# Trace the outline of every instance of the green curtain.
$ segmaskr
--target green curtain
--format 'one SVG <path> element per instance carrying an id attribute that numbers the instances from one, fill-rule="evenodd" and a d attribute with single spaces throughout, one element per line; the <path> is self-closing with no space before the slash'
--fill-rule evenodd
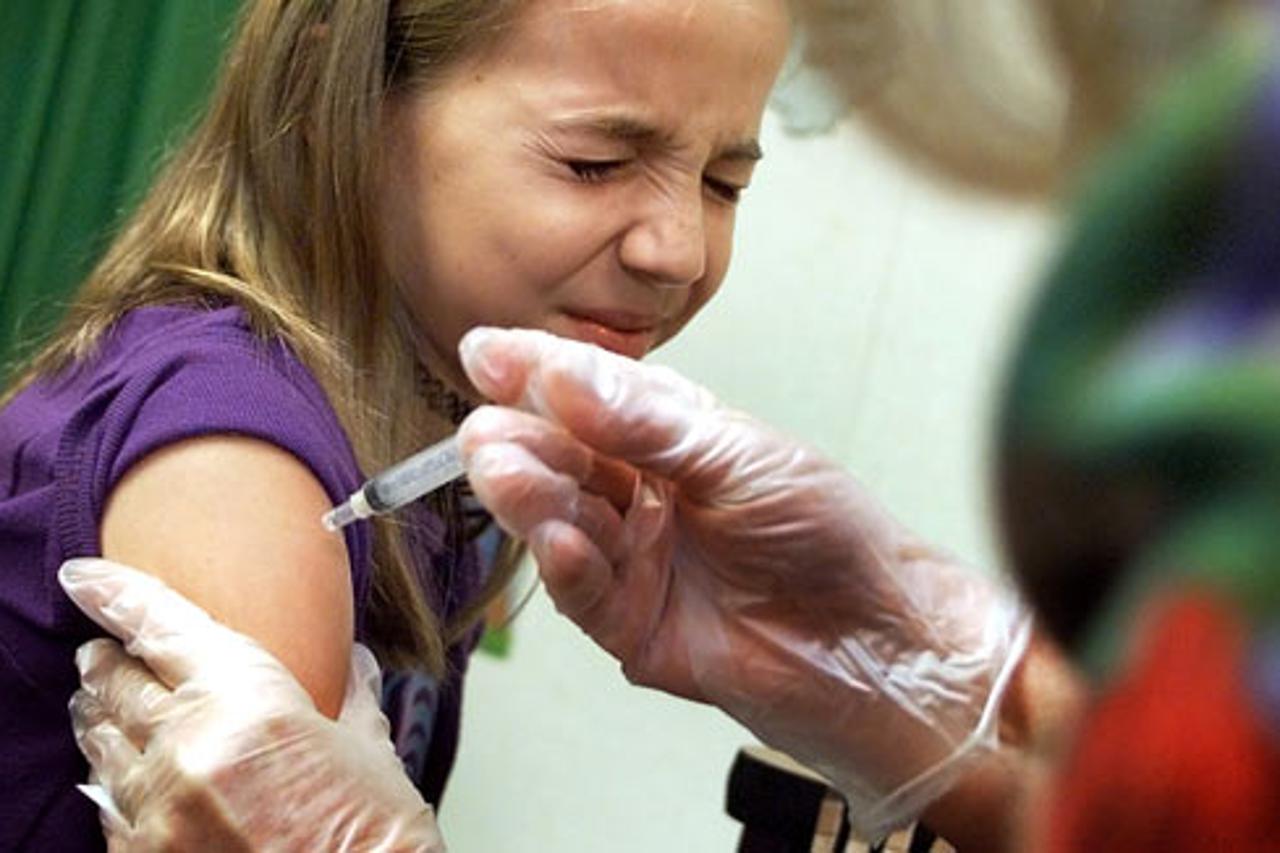
<path id="1" fill-rule="evenodd" d="M 109 240 L 112 228 L 140 196 L 166 148 L 193 119 L 208 91 L 239 2 L 235 0 L 0 0 L 0 366 L 7 367 L 46 330 Z"/>

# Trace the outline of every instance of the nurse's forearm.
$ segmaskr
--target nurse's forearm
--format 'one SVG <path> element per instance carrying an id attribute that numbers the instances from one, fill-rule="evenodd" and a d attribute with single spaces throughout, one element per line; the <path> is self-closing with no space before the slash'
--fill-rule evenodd
<path id="1" fill-rule="evenodd" d="M 1001 709 L 1001 748 L 926 810 L 921 820 L 960 851 L 1019 851 L 1031 849 L 1028 827 L 1042 824 L 1038 810 L 1043 807 L 1043 793 L 1064 742 L 1076 725 L 1086 694 L 1083 681 L 1051 642 L 1037 633 L 1009 688 Z"/>

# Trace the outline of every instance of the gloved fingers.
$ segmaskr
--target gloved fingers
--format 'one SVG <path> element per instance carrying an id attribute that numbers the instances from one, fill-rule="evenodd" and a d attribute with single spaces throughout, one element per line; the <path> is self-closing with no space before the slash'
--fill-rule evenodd
<path id="1" fill-rule="evenodd" d="M 132 826 L 121 812 L 95 770 L 91 767 L 87 784 L 77 785 L 77 789 L 97 806 L 101 826 L 110 851 L 135 851 L 144 848 L 135 842 Z"/>
<path id="2" fill-rule="evenodd" d="M 362 644 L 355 642 L 352 652 L 345 699 L 338 718 L 341 724 L 382 740 L 388 739 L 389 725 L 381 709 L 381 676 L 379 666 L 372 652 Z"/>
<path id="3" fill-rule="evenodd" d="M 583 491 L 581 485 L 573 478 L 548 468 L 540 459 L 518 444 L 490 443 L 481 446 L 472 454 L 469 465 L 469 479 L 474 492 L 506 530 L 518 538 L 527 539 L 535 527 L 549 520 L 556 519 L 579 527 L 603 548 L 614 549 L 622 537 L 622 518 L 609 500 Z"/>
<path id="4" fill-rule="evenodd" d="M 476 494 L 507 530 L 517 537 L 527 539 L 537 527 L 552 519 L 572 524 L 599 551 L 605 560 L 615 564 L 622 558 L 627 538 L 623 517 L 614 502 L 627 503 L 616 496 L 610 499 L 582 490 L 526 452 L 522 446 L 493 444 L 477 452 L 478 464 L 473 467 L 472 485 Z"/>
<path id="5" fill-rule="evenodd" d="M 494 442 L 520 444 L 550 467 L 580 481 L 585 481 L 591 473 L 593 452 L 559 427 L 541 418 L 513 409 L 488 405 L 479 407 L 464 420 L 458 431 L 458 440 L 465 459 L 479 447 Z"/>
<path id="6" fill-rule="evenodd" d="M 140 850 L 148 849 L 148 845 L 142 845 L 132 827 L 124 825 L 104 812 L 100 812 L 104 835 L 106 836 L 108 853 L 136 853 Z"/>
<path id="7" fill-rule="evenodd" d="M 477 328 L 465 335 L 459 347 L 464 368 L 477 388 L 495 402 L 528 410 L 559 423 L 599 453 L 625 461 L 672 480 L 706 449 L 695 439 L 702 434 L 713 435 L 717 430 L 700 431 L 694 428 L 717 408 L 710 393 L 670 370 L 630 360 L 593 346 L 536 331 Z"/>
<path id="8" fill-rule="evenodd" d="M 118 793 L 121 784 L 139 765 L 143 754 L 124 732 L 112 722 L 97 704 L 97 699 L 83 691 L 76 691 L 70 702 L 73 716 L 82 721 L 94 721 L 89 725 L 77 724 L 74 729 L 77 746 L 91 766 L 93 776 L 116 804 L 126 821 L 132 821 L 135 815 L 126 808 Z"/>
<path id="9" fill-rule="evenodd" d="M 174 694 L 144 664 L 126 653 L 119 643 L 100 638 L 85 644 L 77 651 L 76 662 L 84 692 L 93 696 L 102 712 L 141 749 L 149 741 L 156 726 L 164 722 L 174 710 Z"/>
<path id="10" fill-rule="evenodd" d="M 557 518 L 573 524 L 577 517 L 581 486 L 573 477 L 553 471 L 520 445 L 495 443 L 480 446 L 472 453 L 468 462 L 468 480 L 476 496 L 489 510 L 504 529 L 517 538 L 527 539 L 532 528 L 546 519 Z"/>
<path id="11" fill-rule="evenodd" d="M 302 695 L 306 694 L 278 661 L 250 638 L 218 624 L 203 610 L 153 576 L 121 564 L 95 558 L 66 560 L 58 572 L 59 581 L 67 595 L 95 622 L 122 641 L 129 654 L 139 658 L 170 688 L 176 688 L 198 673 L 207 682 L 227 681 L 243 691 L 247 681 L 258 679 L 285 686 L 292 684 Z"/>
<path id="12" fill-rule="evenodd" d="M 557 520 L 548 520 L 534 529 L 528 541 L 542 580 L 557 610 L 572 621 L 606 651 L 621 659 L 632 647 L 634 639 L 627 634 L 628 620 L 616 618 L 618 582 L 614 566 L 593 540 L 577 527 Z"/>
<path id="13" fill-rule="evenodd" d="M 120 812 L 128 821 L 128 826 L 115 825 L 114 836 L 108 835 L 112 850 L 240 850 L 257 849 L 246 843 L 241 827 L 234 826 L 234 817 L 219 806 L 220 794 L 210 781 L 183 775 L 179 759 L 169 756 L 170 762 L 152 761 L 146 755 L 115 779 L 109 790 Z M 266 791 L 261 794 L 268 799 L 275 797 L 288 808 L 288 793 L 284 791 Z"/>
<path id="14" fill-rule="evenodd" d="M 625 511 L 634 493 L 638 472 L 625 463 L 599 455 L 560 426 L 540 417 L 519 410 L 494 406 L 483 406 L 468 416 L 459 429 L 459 441 L 464 457 L 468 459 L 480 448 L 492 444 L 518 444 L 544 463 L 546 467 L 577 480 L 585 490 L 604 496 L 621 512 Z"/>

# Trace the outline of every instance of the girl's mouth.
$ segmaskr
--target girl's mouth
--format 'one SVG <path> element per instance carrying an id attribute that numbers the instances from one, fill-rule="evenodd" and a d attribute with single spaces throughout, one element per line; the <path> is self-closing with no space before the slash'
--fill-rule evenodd
<path id="1" fill-rule="evenodd" d="M 568 336 L 584 342 L 591 343 L 628 358 L 639 359 L 652 349 L 658 338 L 658 323 L 654 320 L 636 315 L 608 312 L 575 313 L 565 312 Z"/>

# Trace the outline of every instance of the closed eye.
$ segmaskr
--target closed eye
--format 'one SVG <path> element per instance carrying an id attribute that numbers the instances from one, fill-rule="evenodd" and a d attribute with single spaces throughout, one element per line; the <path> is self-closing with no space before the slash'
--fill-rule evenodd
<path id="1" fill-rule="evenodd" d="M 737 204 L 740 200 L 745 187 L 740 186 L 708 176 L 703 177 L 704 184 L 711 192 L 722 200 L 730 204 Z"/>
<path id="2" fill-rule="evenodd" d="M 623 160 L 571 160 L 565 162 L 568 167 L 578 179 L 586 183 L 597 183 L 605 180 L 612 176 L 626 165 L 627 161 Z"/>

